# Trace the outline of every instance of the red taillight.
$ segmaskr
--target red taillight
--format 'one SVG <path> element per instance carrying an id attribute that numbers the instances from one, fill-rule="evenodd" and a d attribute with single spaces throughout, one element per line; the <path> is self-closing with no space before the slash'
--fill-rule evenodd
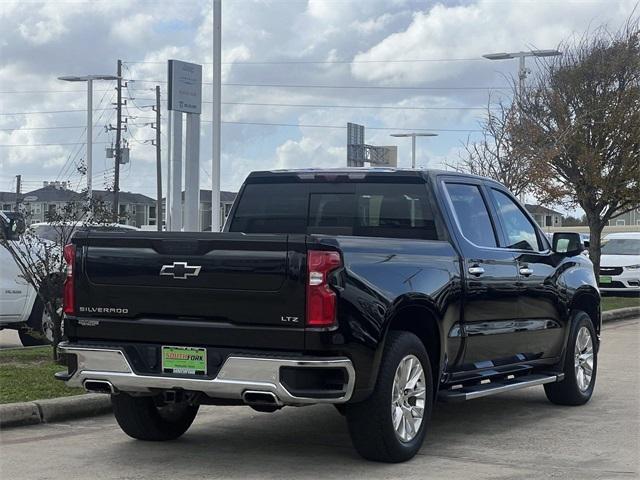
<path id="1" fill-rule="evenodd" d="M 63 252 L 64 258 L 67 264 L 66 271 L 66 276 L 64 281 L 63 302 L 63 309 L 65 314 L 74 314 L 75 298 L 74 280 L 73 271 L 76 253 L 75 246 L 71 244 L 67 244 L 64 248 Z"/>
<path id="2" fill-rule="evenodd" d="M 329 286 L 327 282 L 327 276 L 329 273 L 342 265 L 339 253 L 330 251 L 308 251 L 307 264 L 308 275 L 307 282 L 307 294 L 306 325 L 312 327 L 328 327 L 334 325 L 336 320 L 336 294 Z"/>

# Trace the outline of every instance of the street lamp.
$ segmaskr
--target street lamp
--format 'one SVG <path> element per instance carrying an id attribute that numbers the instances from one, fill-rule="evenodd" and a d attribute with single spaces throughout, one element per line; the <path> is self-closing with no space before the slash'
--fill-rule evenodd
<path id="1" fill-rule="evenodd" d="M 506 53 L 506 52 L 486 54 L 483 57 L 490 60 L 502 60 L 519 58 L 519 71 L 518 75 L 519 79 L 519 84 L 518 95 L 522 94 L 525 86 L 525 80 L 528 73 L 525 64 L 525 57 L 546 57 L 562 55 L 562 52 L 552 49 L 550 50 L 537 50 L 514 52 Z"/>
<path id="2" fill-rule="evenodd" d="M 435 133 L 417 133 L 411 132 L 413 133 L 395 133 L 390 135 L 393 137 L 411 137 L 412 141 L 412 169 L 416 169 L 416 137 L 434 137 L 439 135 Z"/>
<path id="3" fill-rule="evenodd" d="M 117 80 L 118 76 L 108 75 L 87 75 L 85 76 L 62 76 L 57 78 L 60 80 L 74 82 L 87 82 L 87 140 L 86 144 L 87 186 L 89 201 L 92 196 L 92 145 L 93 129 L 92 114 L 93 110 L 92 106 L 93 88 L 93 80 Z"/>

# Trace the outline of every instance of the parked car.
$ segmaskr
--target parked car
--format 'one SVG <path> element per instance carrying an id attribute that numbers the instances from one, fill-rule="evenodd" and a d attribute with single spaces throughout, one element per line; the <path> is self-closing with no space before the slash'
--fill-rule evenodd
<path id="1" fill-rule="evenodd" d="M 382 169 L 346 169 L 254 172 L 245 181 L 222 233 L 136 232 L 78 232 L 64 251 L 70 270 L 64 287 L 67 341 L 60 349 L 69 356 L 69 369 L 56 375 L 69 385 L 111 395 L 116 421 L 129 436 L 143 440 L 170 440 L 181 436 L 193 422 L 200 405 L 247 405 L 266 413 L 285 407 L 329 402 L 345 415 L 354 446 L 364 458 L 395 463 L 412 458 L 423 444 L 435 400 L 463 401 L 542 384 L 550 402 L 562 405 L 582 405 L 590 399 L 595 387 L 600 329 L 600 299 L 592 263 L 583 254 L 579 233 L 556 233 L 551 244 L 518 200 L 500 184 L 488 179 L 449 172 Z"/>
<path id="2" fill-rule="evenodd" d="M 12 329 L 17 330 L 21 341 L 24 346 L 31 346 L 51 343 L 53 339 L 53 322 L 46 310 L 36 291 L 26 280 L 21 277 L 21 272 L 14 258 L 6 248 L 0 245 L 0 280 L 1 284 L 0 297 L 0 329 Z M 0 227 L 3 231 L 3 237 L 18 246 L 19 238 L 24 231 L 24 221 L 21 214 L 9 211 L 1 211 L 0 216 Z"/>
<path id="3" fill-rule="evenodd" d="M 601 253 L 599 276 L 599 284 L 601 292 L 616 294 L 640 294 L 640 232 L 626 232 L 622 233 L 610 233 L 604 237 Z"/>

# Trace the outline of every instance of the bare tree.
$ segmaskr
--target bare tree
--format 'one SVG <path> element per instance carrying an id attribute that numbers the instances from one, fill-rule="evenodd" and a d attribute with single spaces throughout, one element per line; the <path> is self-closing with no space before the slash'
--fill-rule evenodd
<path id="1" fill-rule="evenodd" d="M 636 208 L 640 203 L 640 32 L 638 19 L 632 17 L 620 31 L 612 34 L 603 27 L 562 45 L 563 56 L 540 62 L 540 72 L 534 84 L 523 92 L 518 101 L 520 117 L 515 129 L 516 147 L 531 159 L 532 177 L 535 183 L 534 195 L 543 203 L 561 202 L 568 206 L 580 206 L 585 212 L 590 232 L 590 256 L 598 273 L 600 262 L 601 234 L 610 219 Z"/>
<path id="2" fill-rule="evenodd" d="M 89 201 L 72 201 L 67 203 L 60 209 L 49 213 L 47 218 L 51 231 L 48 239 L 38 236 L 31 228 L 25 228 L 24 219 L 9 218 L 4 214 L 2 219 L 3 227 L 0 234 L 0 246 L 6 248 L 17 265 L 21 276 L 35 291 L 50 324 L 42 327 L 49 330 L 47 336 L 54 346 L 54 358 L 58 356 L 55 348 L 62 338 L 62 291 L 66 268 L 63 256 L 63 246 L 68 243 L 72 234 L 79 228 L 113 222 L 111 207 L 100 199 L 93 198 Z M 31 336 L 46 335 L 42 332 L 30 332 Z"/>
<path id="3" fill-rule="evenodd" d="M 446 163 L 447 167 L 454 170 L 492 178 L 502 183 L 517 196 L 524 194 L 530 187 L 530 161 L 523 151 L 515 148 L 513 139 L 514 125 L 518 118 L 515 104 L 507 105 L 501 100 L 493 103 L 490 99 L 484 118 L 479 123 L 482 133 L 482 139 L 472 141 L 470 137 L 463 145 L 464 149 L 460 156 L 460 161 L 456 163 Z"/>

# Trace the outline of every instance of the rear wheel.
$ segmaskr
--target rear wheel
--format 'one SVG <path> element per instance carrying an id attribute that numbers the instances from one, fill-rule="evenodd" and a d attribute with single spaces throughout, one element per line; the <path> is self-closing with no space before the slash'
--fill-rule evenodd
<path id="1" fill-rule="evenodd" d="M 19 329 L 18 333 L 23 346 L 28 346 L 45 345 L 53 343 L 53 321 L 47 311 L 40 299 L 36 298 L 29 318 L 26 323 L 26 326 Z"/>
<path id="2" fill-rule="evenodd" d="M 547 398 L 553 403 L 561 405 L 582 405 L 589 401 L 594 391 L 597 369 L 597 355 L 596 336 L 591 319 L 586 312 L 576 311 L 572 318 L 572 326 L 568 341 L 567 350 L 563 367 L 564 378 L 562 382 L 543 385 Z"/>
<path id="3" fill-rule="evenodd" d="M 190 404 L 185 401 L 176 403 L 162 403 L 162 396 L 134 396 L 124 393 L 120 393 L 111 396 L 112 405 L 115 417 L 122 430 L 128 435 L 136 439 L 150 441 L 163 441 L 176 439 L 186 432 L 191 425 L 197 414 L 199 406 Z"/>
<path id="4" fill-rule="evenodd" d="M 346 412 L 349 429 L 354 446 L 360 455 L 369 460 L 388 462 L 401 462 L 411 459 L 419 450 L 424 440 L 433 405 L 433 382 L 430 363 L 424 346 L 418 337 L 409 332 L 391 331 L 389 335 L 383 356 L 376 386 L 372 395 L 363 402 L 347 405 Z"/>

